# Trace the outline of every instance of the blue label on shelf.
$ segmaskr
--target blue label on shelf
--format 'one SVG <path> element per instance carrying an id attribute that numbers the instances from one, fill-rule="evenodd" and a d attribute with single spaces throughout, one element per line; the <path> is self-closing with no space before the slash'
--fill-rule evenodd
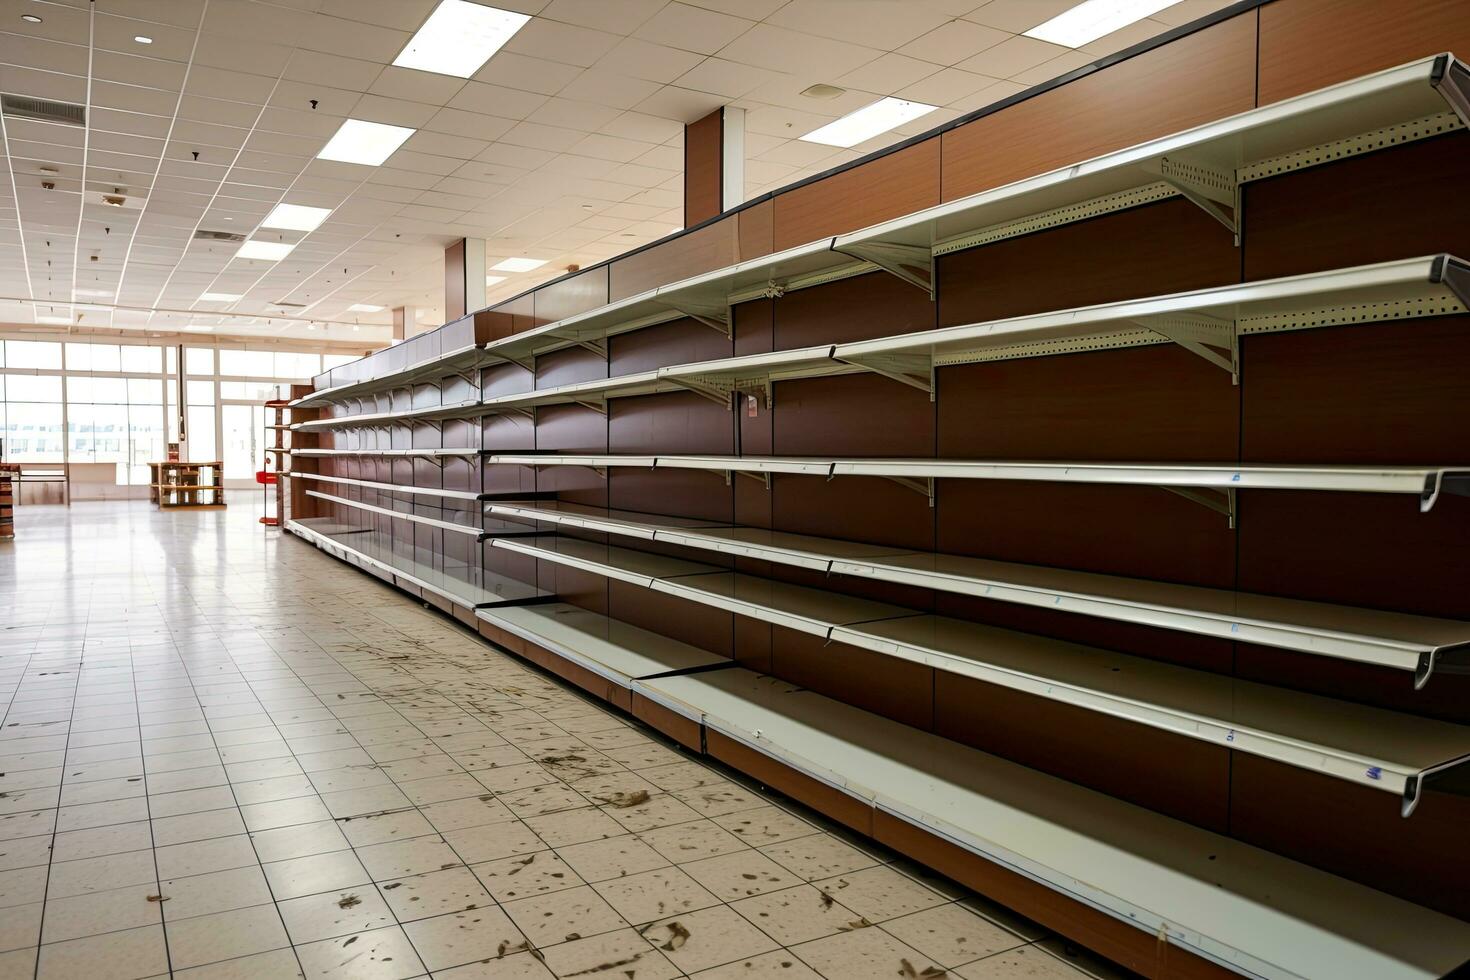
<path id="1" fill-rule="evenodd" d="M 1367 769 L 1366 774 L 1367 778 L 1374 780 L 1381 780 L 1382 776 L 1382 768 L 1374 766 Z"/>

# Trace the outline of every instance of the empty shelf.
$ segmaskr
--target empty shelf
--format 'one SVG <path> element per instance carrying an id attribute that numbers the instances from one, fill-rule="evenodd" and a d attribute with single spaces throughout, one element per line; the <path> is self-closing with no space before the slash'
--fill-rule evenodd
<path id="1" fill-rule="evenodd" d="M 347 499 L 312 490 L 307 490 L 307 495 L 350 508 L 383 515 L 393 518 L 433 527 L 452 532 L 483 538 L 487 533 L 484 529 L 451 522 L 398 511 Z"/>
<path id="2" fill-rule="evenodd" d="M 822 571 L 891 582 L 1310 653 L 1414 672 L 1414 685 L 1421 688 L 1440 662 L 1459 668 L 1470 665 L 1470 622 L 1451 620 L 1016 563 L 937 554 L 742 527 L 681 528 L 652 519 L 605 518 L 571 509 L 495 504 L 486 510 L 506 519 L 577 526 Z"/>
<path id="3" fill-rule="evenodd" d="M 316 449 L 294 449 L 290 451 L 293 456 L 312 457 L 332 457 L 343 456 L 376 457 L 437 458 L 457 457 L 472 458 L 480 455 L 482 451 L 475 448 L 400 449 Z"/>
<path id="4" fill-rule="evenodd" d="M 1211 832 L 766 677 L 739 669 L 636 681 L 633 691 L 739 743 L 897 818 L 1182 948 L 1247 975 L 1277 978 L 1333 977 L 1348 980 L 1419 980 L 1443 976 L 1470 958 L 1470 924 Z"/>
<path id="5" fill-rule="evenodd" d="M 566 603 L 550 603 L 524 606 L 503 606 L 476 612 L 479 618 L 555 653 L 559 656 L 625 688 L 636 679 L 732 664 L 727 659 L 659 634 Z"/>
<path id="6" fill-rule="evenodd" d="M 474 501 L 483 499 L 483 495 L 476 492 L 412 486 L 410 485 L 385 483 L 356 479 L 301 472 L 288 472 L 283 475 L 309 480 L 342 485 L 363 487 L 392 493 Z"/>
<path id="7" fill-rule="evenodd" d="M 302 431 L 319 431 L 323 430 L 409 423 L 417 421 L 432 422 L 459 417 L 456 413 L 479 404 L 478 399 L 469 399 L 447 405 L 427 407 L 394 412 L 359 413 L 320 419 L 294 424 L 291 429 Z"/>
<path id="8" fill-rule="evenodd" d="M 1139 485 L 1220 490 L 1251 490 L 1264 489 L 1417 494 L 1422 512 L 1430 509 L 1441 494 L 1470 495 L 1470 466 L 1359 466 L 1137 463 L 966 460 L 960 459 L 829 459 L 816 457 L 599 455 L 495 454 L 487 456 L 488 463 L 534 466 L 578 466 L 602 469 L 621 467 L 664 469 L 696 469 L 758 475 L 777 473 L 819 476 L 875 476 L 902 481 L 965 480 L 973 479 Z M 915 486 L 930 494 L 933 487 Z"/>
<path id="9" fill-rule="evenodd" d="M 306 521 L 288 520 L 286 525 L 288 530 L 341 559 L 388 573 L 464 607 L 478 609 L 521 603 L 543 602 L 549 597 L 549 593 L 508 577 L 495 575 L 478 568 L 463 569 L 473 580 L 458 578 L 375 543 L 367 528 L 351 528 L 331 534 L 334 529 L 345 527 L 333 523 L 328 519 L 310 519 Z"/>
<path id="10" fill-rule="evenodd" d="M 344 402 L 351 399 L 410 385 L 429 378 L 440 378 L 472 371 L 486 362 L 483 346 L 469 345 L 450 352 L 434 356 L 399 370 L 376 377 L 319 390 L 289 403 L 289 407 L 311 407 Z"/>
<path id="11" fill-rule="evenodd" d="M 633 550 L 562 538 L 531 541 L 497 539 L 496 546 L 759 620 L 1182 735 L 1214 743 L 1399 795 L 1405 817 L 1418 805 L 1426 780 L 1442 780 L 1470 760 L 1470 728 L 1348 703 L 1047 638 L 918 612 L 892 605 L 713 568 Z M 1446 781 L 1451 791 L 1470 791 Z"/>

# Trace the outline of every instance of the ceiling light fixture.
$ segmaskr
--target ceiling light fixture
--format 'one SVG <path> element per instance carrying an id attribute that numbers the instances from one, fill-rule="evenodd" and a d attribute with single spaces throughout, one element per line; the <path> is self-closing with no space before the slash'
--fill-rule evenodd
<path id="1" fill-rule="evenodd" d="M 844 116 L 801 137 L 803 141 L 844 148 L 848 148 L 933 111 L 937 107 L 922 103 L 888 97 Z"/>
<path id="2" fill-rule="evenodd" d="M 374 166 L 379 166 L 398 149 L 407 138 L 415 133 L 414 129 L 348 118 L 317 155 L 320 159 Z"/>
<path id="3" fill-rule="evenodd" d="M 463 0 L 442 0 L 392 63 L 396 66 L 464 78 L 472 76 L 513 36 L 530 20 L 530 16 Z"/>
<path id="4" fill-rule="evenodd" d="M 820 100 L 830 100 L 846 93 L 845 89 L 825 83 L 817 83 L 801 91 L 801 95 L 810 98 Z"/>
<path id="5" fill-rule="evenodd" d="M 1173 5 L 1180 0 L 1085 0 L 1070 9 L 1024 32 L 1024 36 L 1071 48 L 1078 48 Z"/>
<path id="6" fill-rule="evenodd" d="M 499 271 L 516 273 L 534 270 L 546 264 L 547 260 L 539 260 L 522 257 L 509 257 L 491 267 L 491 271 Z"/>
<path id="7" fill-rule="evenodd" d="M 262 222 L 262 227 L 310 232 L 316 229 L 331 213 L 331 209 L 279 203 Z"/>
<path id="8" fill-rule="evenodd" d="M 505 281 L 507 277 L 501 276 L 486 276 L 485 283 L 487 287 L 499 284 Z"/>
<path id="9" fill-rule="evenodd" d="M 243 298 L 241 294 L 237 294 L 221 292 L 205 292 L 200 296 L 200 300 L 204 302 L 234 302 Z"/>
<path id="10" fill-rule="evenodd" d="M 385 308 L 381 306 L 368 304 L 353 304 L 347 308 L 350 312 L 369 313 L 375 313 L 380 312 Z"/>
<path id="11" fill-rule="evenodd" d="M 153 38 L 145 35 L 136 35 L 133 40 L 138 43 L 147 45 L 153 43 Z"/>
<path id="12" fill-rule="evenodd" d="M 24 21 L 38 24 L 43 22 L 40 16 L 29 14 L 23 14 L 20 18 Z"/>
<path id="13" fill-rule="evenodd" d="M 251 238 L 242 244 L 236 254 L 235 258 L 256 259 L 278 261 L 286 257 L 294 248 L 295 244 L 280 242 L 269 242 Z"/>

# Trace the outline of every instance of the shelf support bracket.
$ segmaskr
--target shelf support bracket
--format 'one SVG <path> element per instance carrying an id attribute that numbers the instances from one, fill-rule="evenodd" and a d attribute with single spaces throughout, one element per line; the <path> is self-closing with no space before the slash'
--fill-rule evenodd
<path id="1" fill-rule="evenodd" d="M 934 368 L 932 356 L 921 355 L 880 355 L 868 358 L 848 359 L 842 361 L 925 392 L 929 395 L 931 401 L 935 400 Z"/>
<path id="2" fill-rule="evenodd" d="M 573 403 L 581 407 L 589 409 L 603 415 L 607 414 L 606 400 L 584 399 L 574 399 Z"/>
<path id="3" fill-rule="evenodd" d="M 594 340 L 577 340 L 573 343 L 578 347 L 593 353 L 602 358 L 606 358 L 608 353 L 607 347 L 605 343 Z"/>
<path id="4" fill-rule="evenodd" d="M 656 300 L 684 315 L 710 327 L 728 338 L 732 337 L 730 308 L 727 302 L 702 301 L 691 297 L 675 298 L 660 298 Z"/>
<path id="5" fill-rule="evenodd" d="M 885 242 L 853 242 L 839 248 L 834 245 L 834 250 L 868 262 L 925 291 L 931 300 L 935 299 L 933 250 L 929 247 Z"/>
<path id="6" fill-rule="evenodd" d="M 764 485 L 765 489 L 771 490 L 771 474 L 768 472 L 752 472 L 740 470 L 734 472 Z M 726 471 L 726 478 L 728 486 L 730 471 Z"/>
<path id="7" fill-rule="evenodd" d="M 1203 489 L 1163 485 L 1161 489 L 1203 506 L 1227 517 L 1228 527 L 1233 531 L 1237 526 L 1237 503 L 1235 488 L 1226 488 L 1222 490 Z"/>
<path id="8" fill-rule="evenodd" d="M 1177 158 L 1164 157 L 1145 167 L 1229 230 L 1234 237 L 1234 242 L 1238 247 L 1241 239 L 1240 216 L 1240 184 L 1236 173 Z"/>
<path id="9" fill-rule="evenodd" d="M 914 478 L 898 476 L 885 476 L 884 478 L 916 492 L 926 497 L 931 508 L 935 506 L 934 487 L 934 478 Z"/>
<path id="10" fill-rule="evenodd" d="M 1194 312 L 1138 318 L 1135 322 L 1179 345 L 1231 374 L 1233 384 L 1239 384 L 1239 344 L 1236 323 Z"/>

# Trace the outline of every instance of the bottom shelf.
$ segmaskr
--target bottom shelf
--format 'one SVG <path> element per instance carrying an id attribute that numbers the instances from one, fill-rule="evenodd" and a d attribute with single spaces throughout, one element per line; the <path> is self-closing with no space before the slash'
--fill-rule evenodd
<path id="1" fill-rule="evenodd" d="M 985 859 L 1227 968 L 1261 977 L 1438 978 L 1470 960 L 1470 924 L 1308 866 L 824 697 L 772 677 L 734 670 L 635 681 L 634 693 L 849 796 Z"/>
<path id="2" fill-rule="evenodd" d="M 372 528 L 344 525 L 332 518 L 288 519 L 285 528 L 340 558 L 384 572 L 459 605 L 472 609 L 503 604 L 548 600 L 552 594 L 511 578 L 499 576 L 477 569 L 467 569 L 478 581 L 459 578 L 376 543 Z"/>

